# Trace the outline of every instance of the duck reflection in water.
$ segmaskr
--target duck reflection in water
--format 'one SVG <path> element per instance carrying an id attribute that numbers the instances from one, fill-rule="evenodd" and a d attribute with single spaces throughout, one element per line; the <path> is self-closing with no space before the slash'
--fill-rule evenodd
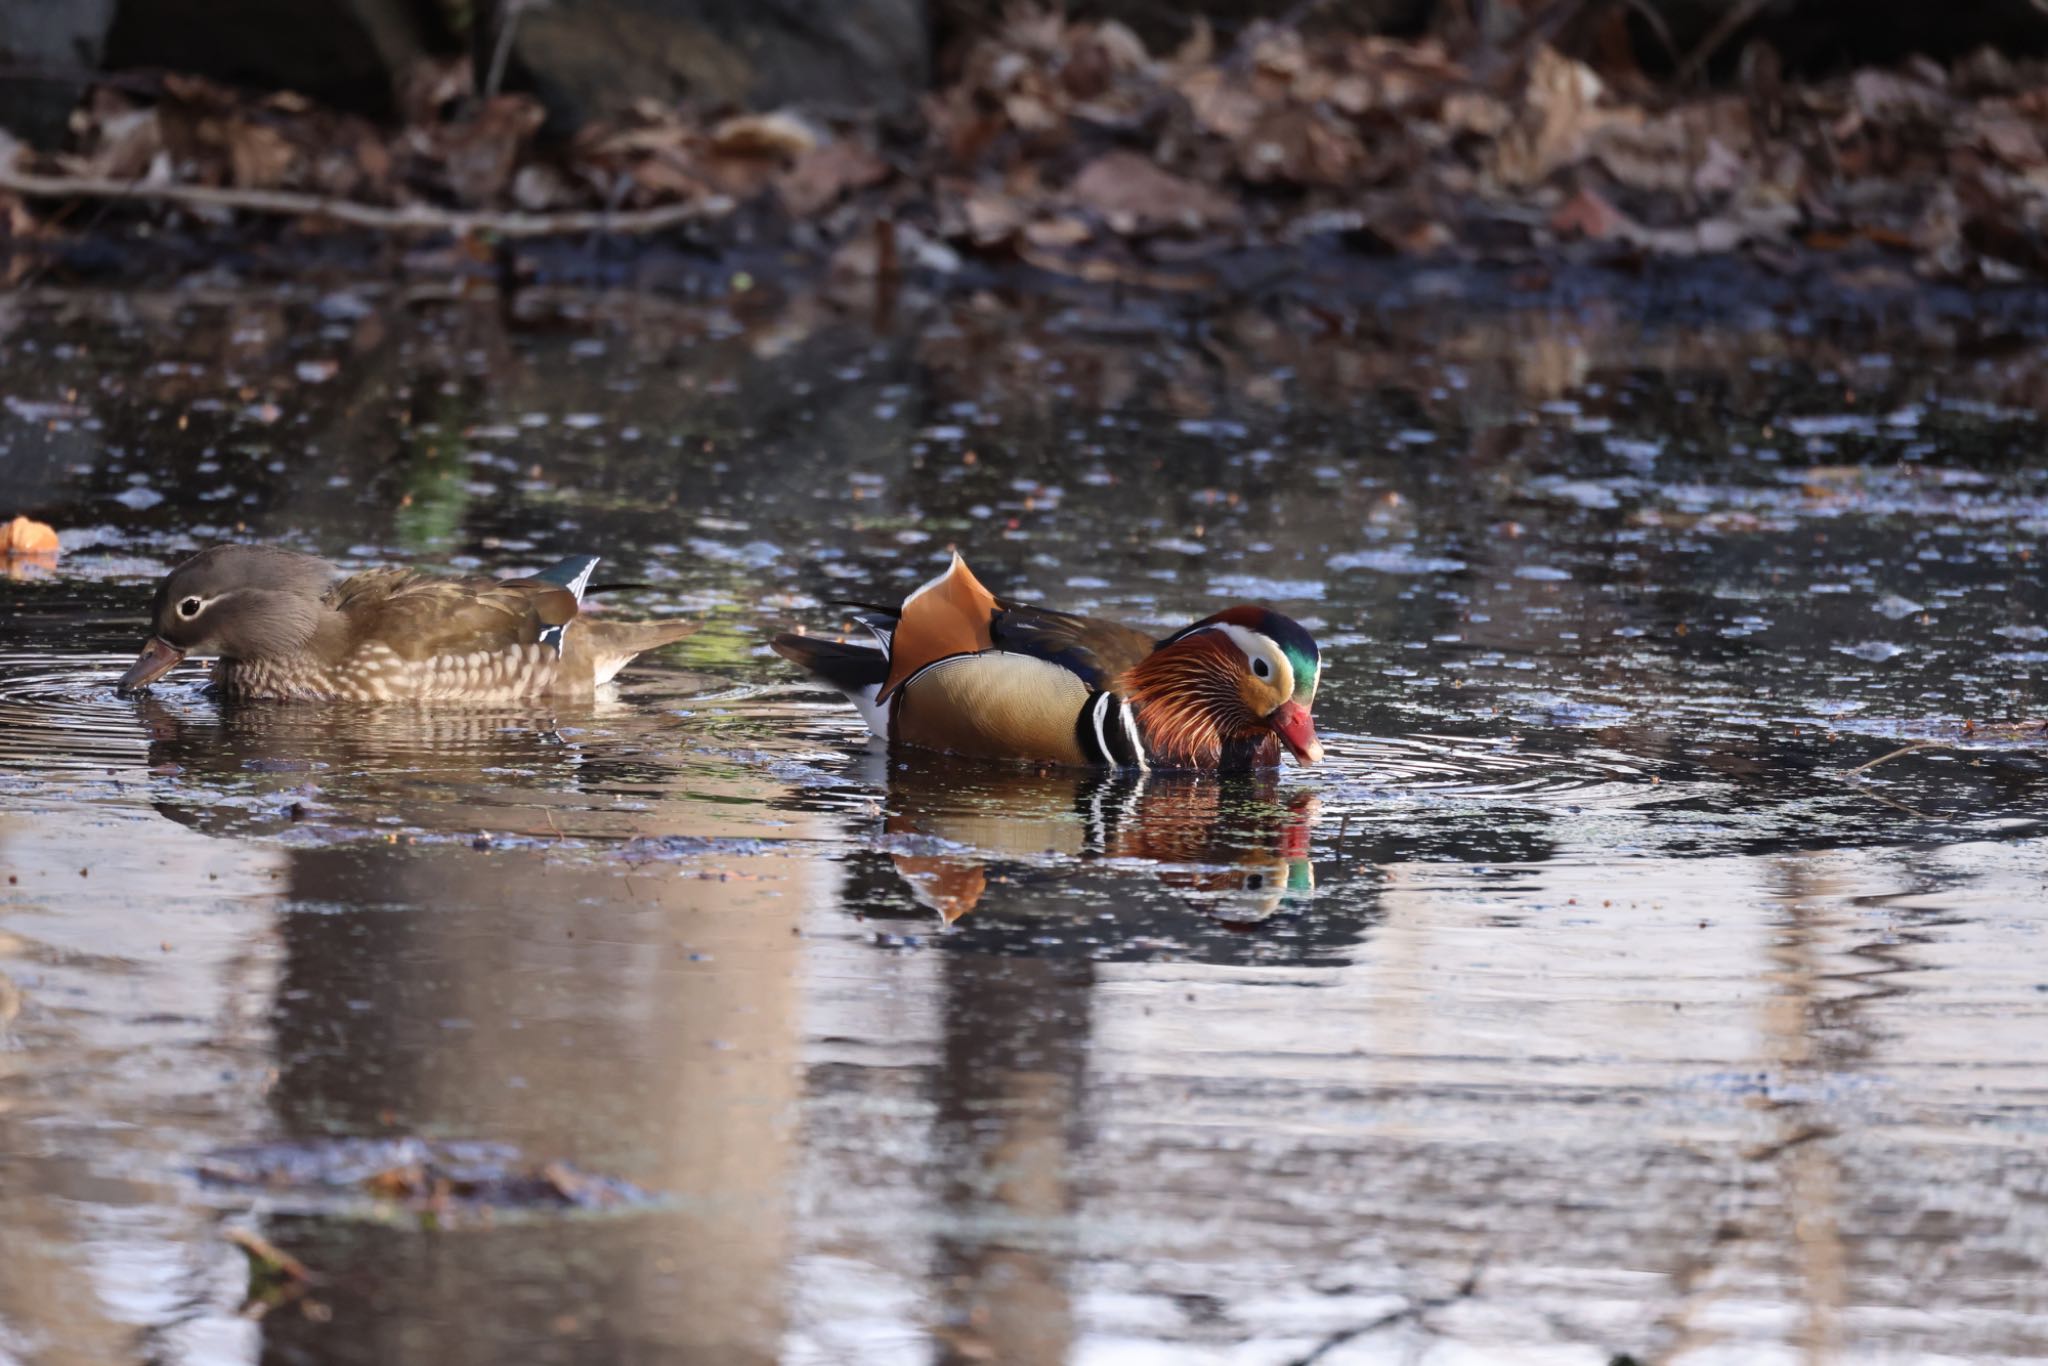
<path id="1" fill-rule="evenodd" d="M 1301 910 L 1315 893 L 1309 841 L 1321 803 L 1309 790 L 1283 788 L 1275 773 L 1236 775 L 1087 770 L 1046 772 L 975 765 L 945 767 L 921 765 L 893 772 L 884 809 L 885 843 L 897 871 L 916 899 L 952 925 L 1008 885 L 1035 883 L 1034 870 L 1055 867 L 1070 873 L 1078 860 L 1089 873 L 1151 880 L 1177 891 L 1185 902 L 1225 925 L 1255 925 L 1285 911 Z"/>
<path id="2" fill-rule="evenodd" d="M 160 777 L 176 777 L 158 810 L 175 821 L 220 832 L 258 833 L 291 824 L 359 831 L 367 823 L 418 833 L 553 837 L 568 833 L 632 833 L 625 818 L 606 820 L 592 789 L 611 790 L 649 779 L 650 765 L 640 747 L 627 741 L 597 749 L 573 741 L 607 715 L 607 704 L 579 703 L 566 709 L 527 705 L 462 708 L 375 707 L 339 708 L 216 699 L 192 708 L 145 695 L 134 704 L 149 741 L 149 767 Z"/>

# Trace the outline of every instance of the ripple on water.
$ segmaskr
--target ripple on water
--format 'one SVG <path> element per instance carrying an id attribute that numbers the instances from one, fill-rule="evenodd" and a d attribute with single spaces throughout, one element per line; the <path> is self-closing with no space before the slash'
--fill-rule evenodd
<path id="1" fill-rule="evenodd" d="M 131 659 L 106 655 L 66 656 L 0 651 L 0 769 L 11 770 L 16 780 L 54 772 L 85 773 L 138 762 L 147 755 L 149 737 L 132 703 L 116 697 L 112 681 Z"/>
<path id="2" fill-rule="evenodd" d="M 1398 738 L 1358 736 L 1332 737 L 1327 790 L 1335 798 L 1381 799 L 1408 794 L 1432 797 L 1582 805 L 1591 803 L 1636 804 L 1650 797 L 1658 780 L 1642 766 L 1608 750 L 1584 751 L 1569 755 L 1528 751 L 1518 742 L 1504 739 L 1417 734 Z"/>

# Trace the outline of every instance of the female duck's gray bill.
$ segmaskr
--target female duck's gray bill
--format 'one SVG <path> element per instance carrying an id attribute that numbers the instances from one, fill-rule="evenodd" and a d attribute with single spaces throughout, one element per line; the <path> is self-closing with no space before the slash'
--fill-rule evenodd
<path id="1" fill-rule="evenodd" d="M 146 644 L 136 661 L 118 680 L 116 689 L 118 697 L 129 697 L 156 680 L 184 659 L 185 652 L 159 637 L 152 637 Z"/>

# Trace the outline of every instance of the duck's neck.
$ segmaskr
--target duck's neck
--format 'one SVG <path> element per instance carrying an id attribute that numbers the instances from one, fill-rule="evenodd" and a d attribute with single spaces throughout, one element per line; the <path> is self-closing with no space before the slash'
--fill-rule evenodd
<path id="1" fill-rule="evenodd" d="M 1228 727 L 1198 705 L 1155 697 L 1138 702 L 1134 713 L 1148 760 L 1154 767 L 1236 771 L 1277 766 L 1280 758 L 1278 739 L 1268 730 Z"/>
<path id="2" fill-rule="evenodd" d="M 1118 684 L 1132 707 L 1153 764 L 1163 767 L 1212 769 L 1254 767 L 1274 737 L 1247 711 L 1239 685 L 1241 664 L 1230 644 L 1211 633 L 1197 632 L 1156 650 L 1125 673 Z"/>

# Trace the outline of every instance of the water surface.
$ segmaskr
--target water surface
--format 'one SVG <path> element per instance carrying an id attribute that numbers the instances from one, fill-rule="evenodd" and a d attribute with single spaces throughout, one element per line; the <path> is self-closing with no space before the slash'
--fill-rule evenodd
<path id="1" fill-rule="evenodd" d="M 1089 298 L 907 300 L 886 315 L 801 295 L 689 300 L 532 291 L 516 304 L 349 288 L 16 297 L 1 315 L 0 507 L 56 523 L 67 553 L 0 583 L 0 1361 L 1538 1362 L 2033 1359 L 2048 1353 L 2048 781 L 2041 342 L 1928 319 L 1811 327 L 1768 316 L 1659 326 L 1591 312 L 1174 308 Z M 798 684 L 764 642 L 793 621 L 835 630 L 834 599 L 901 595 L 957 546 L 999 590 L 1167 630 L 1241 597 L 1287 610 L 1323 641 L 1325 767 L 1222 781 L 1031 772 L 873 753 L 851 711 Z M 707 627 L 580 707 L 448 710 L 222 705 L 189 667 L 135 702 L 113 697 L 154 579 L 186 552 L 222 538 L 272 539 L 337 558 L 517 572 L 586 549 L 627 583 L 606 610 L 695 614 Z M 505 1166 L 624 1183 L 618 1203 L 406 1192 L 363 1178 L 368 1140 L 492 1145 Z M 251 1306 L 235 1229 L 256 1229 L 318 1277 L 300 1292 Z M 251 1152 L 305 1153 L 306 1167 L 221 1179 Z"/>

